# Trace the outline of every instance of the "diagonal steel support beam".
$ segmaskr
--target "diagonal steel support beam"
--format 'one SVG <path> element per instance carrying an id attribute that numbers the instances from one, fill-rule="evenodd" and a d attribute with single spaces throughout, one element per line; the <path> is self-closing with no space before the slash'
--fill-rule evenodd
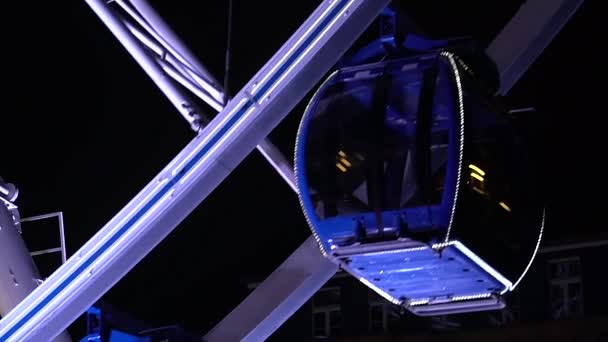
<path id="1" fill-rule="evenodd" d="M 500 73 L 501 84 L 499 91 L 499 95 L 505 95 L 523 75 L 549 44 L 585 0 L 527 0 L 516 14 L 487 48 L 488 55 L 494 60 Z"/>
<path id="2" fill-rule="evenodd" d="M 123 22 L 129 32 L 113 32 L 116 37 L 131 55 L 174 106 L 190 124 L 194 131 L 198 132 L 209 120 L 182 89 L 168 80 L 169 77 L 188 90 L 218 112 L 224 108 L 223 99 L 224 91 L 202 64 L 166 23 L 145 0 L 133 0 L 129 1 L 117 0 L 116 2 L 135 23 L 125 19 L 108 4 L 108 10 Z M 293 169 L 280 150 L 273 145 L 267 137 L 258 144 L 257 149 L 262 155 L 291 188 L 296 191 Z"/>
<path id="3" fill-rule="evenodd" d="M 311 236 L 297 249 L 259 286 L 233 311 L 212 329 L 203 339 L 208 342 L 241 341 L 264 341 L 316 293 L 338 270 L 338 266 L 322 255 L 319 250 L 316 240 Z"/>
<path id="4" fill-rule="evenodd" d="M 322 256 L 314 239 L 311 235 L 287 260 L 230 315 L 217 325 L 215 329 L 205 336 L 205 340 L 210 341 L 248 340 L 257 341 L 266 339 L 336 273 L 338 266 Z M 124 21 L 132 34 L 143 44 L 157 55 L 156 61 L 167 74 L 195 95 L 215 109 L 222 105 L 210 99 L 208 94 L 200 89 L 184 75 L 180 74 L 175 60 L 166 61 L 171 55 L 159 44 L 128 22 Z M 282 154 L 267 138 L 256 147 L 290 187 L 296 192 L 295 176 L 291 165 Z M 143 0 L 131 1 L 131 3 L 139 12 L 143 8 L 150 23 L 148 28 L 153 30 L 160 26 L 160 34 L 166 42 L 172 42 L 172 45 L 180 47 L 182 52 L 187 49 L 163 19 Z M 189 51 L 183 54 L 188 55 L 192 65 L 199 65 L 204 68 Z M 217 92 L 222 92 L 221 86 L 216 85 Z M 204 121 L 208 120 L 201 114 Z"/>
<path id="5" fill-rule="evenodd" d="M 0 321 L 0 341 L 35 341 L 48 340 L 62 331 L 128 272 L 187 216 L 253 149 L 287 114 L 338 59 L 387 4 L 388 0 L 327 0 L 322 3 L 287 42 L 201 133 L 194 139 L 122 210 L 42 284 Z M 125 25 L 109 13 L 104 0 L 86 0 L 100 18 L 108 23 L 109 30 L 127 32 Z"/>
<path id="6" fill-rule="evenodd" d="M 208 81 L 215 87 L 218 88 L 220 84 L 213 76 L 195 56 L 195 54 L 187 47 L 170 27 L 146 0 L 128 0 L 133 6 L 152 27 L 154 27 L 155 31 L 168 42 L 175 51 L 184 59 L 186 63 L 190 65 Z"/>

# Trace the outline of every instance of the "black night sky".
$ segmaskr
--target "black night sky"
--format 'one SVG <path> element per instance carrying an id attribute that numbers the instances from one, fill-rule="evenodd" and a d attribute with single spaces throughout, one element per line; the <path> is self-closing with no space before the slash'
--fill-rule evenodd
<path id="1" fill-rule="evenodd" d="M 122 208 L 193 136 L 190 128 L 83 1 L 12 2 L 1 11 L 3 46 L 3 105 L 0 125 L 4 149 L 0 161 L 0 176 L 21 188 L 18 203 L 23 217 L 57 211 L 64 211 L 69 254 L 73 253 Z M 241 301 L 246 292 L 242 281 L 249 276 L 265 277 L 310 234 L 295 196 L 255 150 L 173 233 L 104 297 L 108 302 L 153 324 L 182 324 L 194 332 L 204 333 Z M 549 209 L 547 229 L 551 238 L 570 238 L 604 231 L 605 225 L 597 219 L 603 195 L 596 171 L 602 145 L 599 134 L 604 108 L 593 90 L 603 86 L 600 78 L 602 33 L 591 28 L 599 26 L 598 13 L 586 2 L 506 99 L 513 107 L 537 107 L 540 117 L 532 120 L 542 148 Z M 318 1 L 235 1 L 231 86 L 233 94 L 252 77 L 317 5 Z M 218 79 L 223 79 L 227 2 L 185 1 L 151 2 Z M 437 36 L 471 35 L 482 44 L 487 44 L 523 1 L 508 1 L 501 5 L 487 1 L 470 1 L 440 11 L 442 1 L 419 1 L 405 6 L 422 29 Z M 290 159 L 302 104 L 269 136 Z"/>

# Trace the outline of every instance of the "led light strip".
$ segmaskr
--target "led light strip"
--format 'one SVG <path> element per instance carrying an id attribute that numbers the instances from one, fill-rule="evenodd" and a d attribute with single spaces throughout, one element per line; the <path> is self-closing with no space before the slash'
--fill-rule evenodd
<path id="1" fill-rule="evenodd" d="M 309 210 L 314 210 L 312 203 L 304 200 L 301 188 L 304 187 L 304 191 L 310 191 L 306 179 L 303 168 L 300 168 L 299 162 L 304 158 L 305 149 L 302 145 L 302 135 L 308 131 L 307 119 L 312 109 L 318 105 L 319 97 L 334 78 L 339 74 L 339 70 L 336 70 L 318 87 L 304 111 L 304 115 L 302 116 L 296 136 L 294 159 L 294 175 L 299 203 L 302 209 L 306 221 L 309 226 L 322 254 L 327 257 L 328 254 L 317 232 L 317 226 L 313 224 L 313 222 L 309 215 Z"/>
<path id="2" fill-rule="evenodd" d="M 464 104 L 462 85 L 459 71 L 453 54 L 445 51 L 440 54 L 447 58 L 453 71 L 457 87 L 459 110 L 460 119 L 459 128 L 460 128 L 459 135 L 459 154 L 455 192 L 448 226 L 445 238 L 443 243 L 448 243 L 450 236 L 454 220 L 460 188 L 462 168 L 463 161 L 464 147 Z"/>
<path id="3" fill-rule="evenodd" d="M 546 208 L 543 209 L 543 210 L 539 234 L 535 248 L 532 256 L 523 272 L 517 280 L 511 287 L 510 290 L 513 291 L 519 284 L 523 279 L 529 270 L 538 252 L 542 239 L 544 230 L 546 213 Z"/>
<path id="4" fill-rule="evenodd" d="M 467 301 L 481 299 L 489 298 L 492 296 L 491 293 L 481 293 L 479 294 L 470 295 L 460 296 L 455 296 L 450 298 L 451 301 Z"/>
<path id="5" fill-rule="evenodd" d="M 489 293 L 479 293 L 477 294 L 467 295 L 448 297 L 444 299 L 439 301 L 435 301 L 428 298 L 423 298 L 413 299 L 408 302 L 408 306 L 415 306 L 444 304 L 448 304 L 456 302 L 469 301 L 481 299 L 491 298 L 493 294 Z"/>

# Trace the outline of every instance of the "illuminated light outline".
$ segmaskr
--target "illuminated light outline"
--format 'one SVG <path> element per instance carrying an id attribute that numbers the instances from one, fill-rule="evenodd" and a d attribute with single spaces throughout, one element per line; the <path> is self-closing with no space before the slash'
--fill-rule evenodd
<path id="1" fill-rule="evenodd" d="M 306 168 L 300 167 L 300 161 L 305 152 L 305 148 L 301 147 L 301 141 L 302 131 L 308 131 L 308 123 L 307 119 L 311 109 L 317 105 L 318 105 L 320 95 L 334 80 L 339 73 L 339 70 L 335 70 L 329 77 L 322 82 L 321 86 L 317 88 L 310 101 L 307 105 L 301 118 L 299 126 L 296 135 L 294 159 L 294 176 L 297 190 L 297 197 L 306 221 L 318 245 L 323 256 L 328 257 L 327 251 L 317 232 L 313 227 L 316 227 L 309 215 L 309 209 L 314 212 L 314 206 L 309 197 L 304 198 L 301 193 L 302 185 L 308 190 L 308 183 L 305 175 L 300 175 L 305 171 L 301 171 Z"/>
<path id="2" fill-rule="evenodd" d="M 473 172 L 469 174 L 472 175 L 470 176 L 482 182 L 484 182 L 484 178 L 480 175 L 474 172 Z"/>
<path id="3" fill-rule="evenodd" d="M 431 301 L 428 299 L 415 299 L 417 300 L 412 300 L 409 302 L 409 306 L 416 306 L 425 305 L 429 303 Z"/>
<path id="4" fill-rule="evenodd" d="M 483 299 L 492 297 L 492 293 L 480 293 L 476 294 L 470 295 L 455 296 L 446 298 L 446 300 L 437 302 L 437 304 L 450 304 L 456 302 L 468 301 L 472 300 Z M 436 301 L 432 300 L 428 298 L 416 298 L 409 301 L 409 306 L 418 306 L 430 304 L 431 305 L 435 304 Z"/>
<path id="5" fill-rule="evenodd" d="M 479 299 L 488 298 L 489 298 L 493 295 L 490 293 L 482 293 L 478 294 L 461 296 L 455 296 L 450 298 L 451 301 L 466 301 Z"/>
<path id="6" fill-rule="evenodd" d="M 514 284 L 511 286 L 510 290 L 513 291 L 519 284 L 523 279 L 529 270 L 532 265 L 532 264 L 535 259 L 539 249 L 542 239 L 544 230 L 546 214 L 546 206 L 543 210 L 540 228 L 539 237 L 538 237 L 536 246 L 532 256 L 523 272 Z"/>
<path id="7" fill-rule="evenodd" d="M 501 201 L 500 203 L 499 201 L 499 204 L 502 208 L 508 212 L 512 212 L 511 208 L 505 203 Z"/>
<path id="8" fill-rule="evenodd" d="M 352 165 L 348 160 L 344 158 L 340 158 L 339 160 L 347 167 L 351 167 Z"/>
<path id="9" fill-rule="evenodd" d="M 455 191 L 447 230 L 444 242 L 448 244 L 453 224 L 458 200 L 462 174 L 462 167 L 464 155 L 464 119 L 465 115 L 464 110 L 464 97 L 460 74 L 453 53 L 443 51 L 440 55 L 446 57 L 452 69 L 457 87 L 460 121 L 458 166 L 456 178 Z"/>
<path id="10" fill-rule="evenodd" d="M 469 168 L 477 173 L 482 176 L 485 176 L 486 172 L 481 169 L 475 165 L 473 164 L 469 164 Z"/>

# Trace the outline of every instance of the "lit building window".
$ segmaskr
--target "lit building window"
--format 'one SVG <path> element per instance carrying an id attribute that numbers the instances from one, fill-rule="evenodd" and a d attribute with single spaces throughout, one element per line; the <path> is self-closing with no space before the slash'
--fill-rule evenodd
<path id="1" fill-rule="evenodd" d="M 373 334 L 383 334 L 387 333 L 391 330 L 391 326 L 402 318 L 399 313 L 400 308 L 380 296 L 375 292 L 370 290 L 368 297 L 369 312 L 368 323 L 368 331 Z"/>
<path id="2" fill-rule="evenodd" d="M 490 324 L 494 326 L 504 326 L 512 323 L 516 321 L 520 320 L 521 308 L 521 301 L 518 292 L 514 292 L 509 295 L 506 300 L 506 307 L 499 311 L 490 313 L 489 318 Z"/>
<path id="3" fill-rule="evenodd" d="M 312 301 L 312 309 L 313 317 L 312 321 L 313 331 L 313 336 L 316 338 L 325 338 L 332 336 L 339 335 L 340 333 L 342 322 L 342 317 L 340 303 L 340 287 L 329 287 L 327 288 L 323 288 L 316 293 Z"/>
<path id="4" fill-rule="evenodd" d="M 579 257 L 573 257 L 569 258 L 550 260 L 548 264 L 549 282 L 550 289 L 549 293 L 550 307 L 551 313 L 554 319 L 558 319 L 576 317 L 583 314 L 583 296 L 581 264 Z"/>
<path id="5" fill-rule="evenodd" d="M 376 334 L 388 332 L 388 312 L 387 303 L 377 302 L 369 303 L 369 325 L 368 329 L 370 333 Z"/>

